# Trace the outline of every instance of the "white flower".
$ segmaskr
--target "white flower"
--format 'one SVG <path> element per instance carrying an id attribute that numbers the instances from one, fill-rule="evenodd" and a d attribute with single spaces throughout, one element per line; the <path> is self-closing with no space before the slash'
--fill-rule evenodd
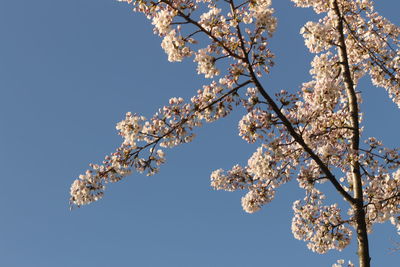
<path id="1" fill-rule="evenodd" d="M 187 57 L 191 55 L 190 49 L 186 46 L 185 47 L 185 42 L 181 36 L 177 36 L 175 29 L 173 29 L 165 36 L 163 40 L 161 45 L 165 52 L 166 52 L 168 56 L 168 60 L 171 62 L 182 61 L 184 57 Z"/>
<path id="2" fill-rule="evenodd" d="M 176 11 L 166 10 L 168 9 L 164 9 L 156 13 L 152 20 L 152 24 L 155 26 L 155 30 L 159 35 L 163 36 L 170 32 L 172 30 L 171 29 L 170 25 L 176 15 Z"/>
<path id="3" fill-rule="evenodd" d="M 211 78 L 215 76 L 220 74 L 220 72 L 215 66 L 215 58 L 207 53 L 207 49 L 199 49 L 197 53 L 196 54 L 194 61 L 199 63 L 198 64 L 197 70 L 198 74 L 205 74 L 205 78 Z"/>

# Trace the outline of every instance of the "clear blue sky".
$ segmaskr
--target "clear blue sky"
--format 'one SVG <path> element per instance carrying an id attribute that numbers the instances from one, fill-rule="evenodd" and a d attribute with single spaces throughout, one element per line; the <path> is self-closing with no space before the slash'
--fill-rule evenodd
<path id="1" fill-rule="evenodd" d="M 111 267 L 226 267 L 263 266 L 286 267 L 295 266 L 314 267 L 329 266 L 340 258 L 356 260 L 354 244 L 342 253 L 332 252 L 322 256 L 310 252 L 304 243 L 293 238 L 290 229 L 292 201 L 304 197 L 294 182 L 281 188 L 274 202 L 256 214 L 246 214 L 240 207 L 241 193 L 213 191 L 209 185 L 209 175 L 212 170 L 246 162 L 254 149 L 237 136 L 237 120 L 242 114 L 240 110 L 230 118 L 208 125 L 197 131 L 198 136 L 192 144 L 182 146 L 167 153 L 168 162 L 157 176 L 150 177 L 134 174 L 119 183 L 110 185 L 103 200 L 71 212 L 68 208 L 69 186 L 76 177 L 85 171 L 90 162 L 97 163 L 118 146 L 121 140 L 116 134 L 115 125 L 128 110 L 149 116 L 173 96 L 189 97 L 205 82 L 196 73 L 194 64 L 190 60 L 182 64 L 168 62 L 160 46 L 160 39 L 152 33 L 152 26 L 142 15 L 132 12 L 127 5 L 111 0 L 58 0 L 14 1 L 0 0 L 0 164 L 1 168 L 0 191 L 0 267 Z M 308 74 L 310 56 L 298 31 L 312 11 L 295 8 L 289 0 L 274 0 L 280 29 L 271 43 L 277 55 L 277 64 L 265 86 L 275 91 L 282 88 L 295 89 L 310 78 Z M 398 146 L 399 119 L 400 113 L 387 98 L 384 90 L 375 88 L 365 81 L 360 89 L 364 92 L 366 115 L 366 135 L 374 135 L 391 145 Z M 371 236 L 372 266 L 398 267 L 400 260 L 400 252 L 389 254 L 389 248 L 400 239 L 391 225 L 378 225 Z M 399 25 L 400 1 L 378 1 L 377 10 Z"/>

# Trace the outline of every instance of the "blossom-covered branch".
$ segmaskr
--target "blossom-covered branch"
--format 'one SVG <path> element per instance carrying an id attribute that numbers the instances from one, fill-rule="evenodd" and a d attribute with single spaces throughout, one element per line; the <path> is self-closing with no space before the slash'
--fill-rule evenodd
<path id="1" fill-rule="evenodd" d="M 227 116 L 234 107 L 241 105 L 246 113 L 239 122 L 239 134 L 246 142 L 260 144 L 245 166 L 236 165 L 229 171 L 219 169 L 211 173 L 211 185 L 218 190 L 248 190 L 241 202 L 244 210 L 252 214 L 273 200 L 277 190 L 280 186 L 294 179 L 305 192 L 305 199 L 294 201 L 293 208 L 292 232 L 296 238 L 306 241 L 310 249 L 318 253 L 324 253 L 331 249 L 342 250 L 349 244 L 353 236 L 357 236 L 360 267 L 370 267 L 368 236 L 373 224 L 389 221 L 400 231 L 400 150 L 387 148 L 374 138 L 362 139 L 363 122 L 360 107 L 362 94 L 356 89 L 361 78 L 369 74 L 373 84 L 386 89 L 395 103 L 400 106 L 400 59 L 399 44 L 400 28 L 375 12 L 371 0 L 291 0 L 299 7 L 311 7 L 323 17 L 317 22 L 307 22 L 301 30 L 306 45 L 315 56 L 311 63 L 311 80 L 302 84 L 300 92 L 291 93 L 287 90 L 272 90 L 270 85 L 262 83 L 260 77 L 267 75 L 274 64 L 274 55 L 267 46 L 276 29 L 278 23 L 270 0 L 241 1 L 229 0 L 219 1 L 213 0 L 118 0 L 133 5 L 134 10 L 143 13 L 154 24 L 154 32 L 162 38 L 161 46 L 172 63 L 192 57 L 197 66 L 197 73 L 213 81 L 204 87 L 186 104 L 182 98 L 173 98 L 150 119 L 130 113 L 116 126 L 124 140 L 122 145 L 100 165 L 92 164 L 91 169 L 74 182 L 71 188 L 71 203 L 78 206 L 95 201 L 103 196 L 105 183 L 118 181 L 130 173 L 132 169 L 152 175 L 158 172 L 159 166 L 165 162 L 164 148 L 190 142 L 194 137 L 193 129 L 202 125 L 204 121 L 211 122 Z M 344 203 L 325 204 L 326 198 L 319 185 L 327 180 L 343 198 Z M 343 266 L 344 261 L 340 260 L 332 266 Z"/>

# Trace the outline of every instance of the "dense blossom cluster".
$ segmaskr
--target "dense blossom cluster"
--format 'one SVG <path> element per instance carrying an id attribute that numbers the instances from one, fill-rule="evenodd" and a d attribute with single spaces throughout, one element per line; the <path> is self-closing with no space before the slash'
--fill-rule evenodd
<path id="1" fill-rule="evenodd" d="M 272 114 L 258 108 L 254 108 L 239 121 L 239 135 L 245 140 L 250 143 L 253 143 L 259 139 L 263 139 L 267 131 L 272 127 L 273 121 Z"/>
<path id="2" fill-rule="evenodd" d="M 215 66 L 215 58 L 207 53 L 207 49 L 200 49 L 196 55 L 194 61 L 198 62 L 198 66 L 197 68 L 198 74 L 204 74 L 206 79 L 207 78 L 211 78 L 220 74 L 220 72 Z"/>
<path id="3" fill-rule="evenodd" d="M 334 204 L 327 206 L 322 205 L 325 198 L 326 197 L 314 188 L 305 199 L 305 204 L 300 201 L 295 201 L 293 205 L 294 215 L 292 222 L 292 228 L 295 238 L 308 241 L 307 247 L 316 253 L 326 253 L 328 250 L 333 249 L 341 250 L 347 246 L 350 242 L 352 234 L 350 228 L 345 225 L 341 217 L 340 210 L 336 204 Z"/>
<path id="4" fill-rule="evenodd" d="M 252 23 L 254 18 L 257 27 L 264 27 L 268 30 L 267 31 L 271 33 L 275 32 L 277 24 L 276 18 L 273 16 L 274 10 L 270 8 L 271 4 L 271 0 L 259 0 L 261 1 L 256 1 L 250 6 L 249 11 L 250 11 L 248 15 L 243 18 L 244 23 Z"/>
<path id="5" fill-rule="evenodd" d="M 211 184 L 215 189 L 220 190 L 234 191 L 239 189 L 244 190 L 246 189 L 250 191 L 242 199 L 242 205 L 245 211 L 251 213 L 259 210 L 261 206 L 272 201 L 274 197 L 276 188 L 289 181 L 291 173 L 297 162 L 292 161 L 293 155 L 289 157 L 281 152 L 280 146 L 274 145 L 272 141 L 270 146 L 262 145 L 256 151 L 248 161 L 248 165 L 244 167 L 236 165 L 230 170 L 225 172 L 221 169 L 214 171 L 211 175 Z"/>
<path id="6" fill-rule="evenodd" d="M 400 220 L 399 222 L 400 206 L 399 202 L 400 196 L 400 154 L 398 149 L 389 149 L 384 147 L 382 143 L 374 138 L 369 138 L 366 142 L 369 148 L 364 150 L 364 154 L 361 155 L 366 171 L 365 173 L 367 181 L 364 193 L 364 197 L 366 200 L 366 222 L 371 232 L 373 223 L 382 223 L 389 220 L 397 229 L 400 235 Z M 389 170 L 395 170 L 392 172 Z"/>
<path id="7" fill-rule="evenodd" d="M 400 59 L 399 44 L 400 29 L 378 14 L 370 0 L 292 0 L 298 7 L 312 7 L 314 11 L 324 16 L 317 22 L 307 22 L 301 30 L 306 45 L 315 56 L 311 64 L 311 81 L 303 83 L 300 93 L 292 94 L 283 89 L 273 97 L 263 87 L 257 77 L 269 72 L 274 56 L 268 48 L 268 40 L 276 30 L 277 23 L 270 0 L 261 0 L 237 2 L 233 0 L 218 2 L 214 0 L 168 0 L 148 1 L 119 0 L 133 5 L 135 11 L 144 13 L 154 26 L 154 32 L 163 38 L 161 45 L 171 61 L 180 61 L 191 56 L 197 64 L 197 73 L 216 80 L 199 90 L 186 104 L 182 98 L 173 98 L 150 119 L 128 112 L 125 119 L 117 124 L 117 129 L 124 140 L 121 146 L 100 165 L 91 164 L 91 169 L 74 182 L 71 188 L 71 204 L 79 206 L 102 198 L 106 183 L 118 181 L 134 170 L 152 175 L 158 171 L 161 164 L 165 163 L 165 154 L 161 148 L 169 148 L 191 141 L 194 137 L 193 128 L 201 126 L 203 122 L 212 122 L 228 115 L 235 106 L 242 105 L 247 112 L 239 122 L 239 135 L 248 143 L 262 143 L 244 166 L 236 165 L 229 171 L 217 170 L 211 173 L 211 184 L 216 190 L 247 190 L 241 202 L 244 210 L 250 213 L 260 210 L 262 206 L 272 201 L 278 187 L 294 178 L 305 192 L 306 198 L 294 202 L 292 228 L 293 236 L 307 242 L 310 249 L 318 253 L 324 253 L 331 249 L 341 250 L 349 244 L 353 233 L 352 227 L 360 231 L 371 231 L 373 223 L 392 222 L 400 233 L 400 154 L 398 149 L 389 149 L 374 138 L 367 139 L 364 146 L 360 144 L 362 116 L 360 111 L 361 95 L 355 88 L 362 76 L 369 75 L 373 84 L 385 88 L 395 103 L 400 106 Z M 338 204 L 324 205 L 325 197 L 318 185 L 329 181 L 350 205 L 348 212 L 344 214 Z M 344 261 L 340 260 L 332 267 L 343 267 Z M 205 38 L 210 41 L 204 46 L 199 46 Z M 360 224 L 360 215 L 367 226 Z M 348 267 L 355 266 L 349 262 Z"/>
<path id="8" fill-rule="evenodd" d="M 177 35 L 175 28 L 167 33 L 162 42 L 161 46 L 168 55 L 168 60 L 172 62 L 178 61 L 182 61 L 185 57 L 187 57 L 191 55 L 191 53 L 190 49 L 186 46 L 185 47 L 185 42 L 181 35 Z"/>
<path id="9" fill-rule="evenodd" d="M 161 10 L 152 18 L 152 23 L 155 27 L 154 28 L 154 32 L 162 36 L 167 34 L 171 31 L 171 24 L 174 18 L 177 14 L 178 13 L 174 10 L 170 9 L 163 9 L 165 10 Z"/>

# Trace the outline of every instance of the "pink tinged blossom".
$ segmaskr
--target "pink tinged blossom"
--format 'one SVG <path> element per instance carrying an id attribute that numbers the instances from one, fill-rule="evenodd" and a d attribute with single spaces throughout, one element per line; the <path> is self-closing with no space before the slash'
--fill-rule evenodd
<path id="1" fill-rule="evenodd" d="M 239 122 L 239 135 L 245 140 L 250 143 L 253 143 L 259 139 L 263 139 L 265 136 L 265 130 L 270 129 L 272 124 L 271 119 L 272 115 L 269 113 L 258 108 L 255 108 L 250 112 L 243 117 Z M 250 100 L 253 101 L 255 100 Z"/>
<path id="2" fill-rule="evenodd" d="M 276 19 L 273 15 L 274 11 L 274 9 L 270 8 L 271 4 L 271 0 L 256 0 L 253 5 L 249 8 L 251 16 L 255 19 L 257 28 L 258 27 L 265 27 L 268 33 L 271 34 L 275 32 L 277 24 L 277 20 Z M 247 21 L 251 23 L 252 20 L 251 19 Z"/>
<path id="3" fill-rule="evenodd" d="M 167 34 L 172 30 L 171 28 L 171 24 L 173 20 L 177 13 L 177 12 L 170 9 L 163 9 L 156 13 L 156 14 L 152 19 L 152 24 L 155 26 L 154 31 L 161 36 L 165 36 Z"/>
<path id="4" fill-rule="evenodd" d="M 251 190 L 241 199 L 241 203 L 244 211 L 248 213 L 253 213 L 261 209 L 262 206 L 267 203 L 271 202 L 271 201 L 274 197 L 275 191 L 271 188 L 258 188 L 260 189 Z"/>
<path id="5" fill-rule="evenodd" d="M 162 42 L 161 46 L 164 50 L 168 56 L 168 61 L 172 62 L 181 61 L 186 57 L 189 57 L 191 54 L 189 47 L 187 47 L 185 42 L 182 37 L 183 36 L 177 35 L 176 29 L 173 29 L 166 34 Z"/>
<path id="6" fill-rule="evenodd" d="M 322 203 L 323 196 L 319 193 L 315 194 L 316 200 L 312 200 L 310 203 L 306 204 L 301 203 L 301 201 L 295 201 L 293 205 L 294 215 L 292 222 L 292 233 L 296 239 L 307 241 L 307 247 L 311 250 L 320 254 L 325 253 L 330 249 L 342 250 L 350 243 L 352 232 L 343 222 L 341 218 L 340 211 L 336 204 L 328 206 L 323 206 Z"/>
<path id="7" fill-rule="evenodd" d="M 214 78 L 212 77 L 217 76 L 221 73 L 220 72 L 215 66 L 215 58 L 207 53 L 207 49 L 200 49 L 195 53 L 196 55 L 194 61 L 198 63 L 197 72 L 199 74 L 204 74 L 206 79 L 207 78 Z"/>

